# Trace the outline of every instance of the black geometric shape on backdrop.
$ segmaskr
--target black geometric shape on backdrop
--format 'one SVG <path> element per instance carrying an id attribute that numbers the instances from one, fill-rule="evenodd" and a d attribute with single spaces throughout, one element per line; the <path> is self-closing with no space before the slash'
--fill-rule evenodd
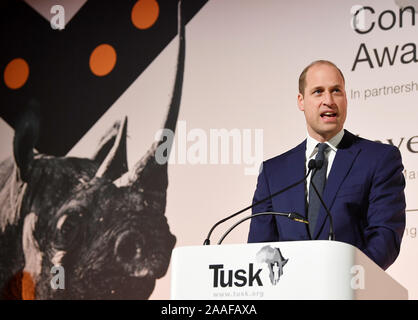
<path id="1" fill-rule="evenodd" d="M 0 67 L 2 74 L 0 89 L 0 115 L 10 126 L 14 127 L 15 120 L 33 98 L 41 105 L 40 112 L 41 129 L 36 147 L 39 152 L 57 156 L 64 156 L 152 62 L 177 34 L 177 0 L 157 0 L 159 5 L 159 17 L 150 29 L 138 30 L 131 22 L 131 11 L 137 0 L 120 0 L 116 1 L 88 0 L 66 26 L 64 30 L 53 30 L 49 22 L 23 1 L 10 0 L 2 1 L 0 15 L 0 39 L 2 46 L 0 57 Z M 97 77 L 90 71 L 89 60 L 91 52 L 101 43 L 111 44 L 117 52 L 117 61 L 114 69 L 107 76 Z M 18 90 L 10 90 L 3 81 L 3 72 L 7 64 L 16 57 L 21 57 L 28 62 L 30 69 L 29 80 Z M 184 17 L 186 24 L 205 5 L 208 0 L 183 0 Z"/>

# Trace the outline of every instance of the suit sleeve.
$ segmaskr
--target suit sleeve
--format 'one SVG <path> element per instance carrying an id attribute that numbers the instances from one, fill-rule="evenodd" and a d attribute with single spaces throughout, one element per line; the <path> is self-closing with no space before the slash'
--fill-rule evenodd
<path id="1" fill-rule="evenodd" d="M 248 242 L 268 242 L 279 241 L 279 238 L 276 225 L 275 218 L 271 214 L 266 216 L 261 216 L 251 219 L 250 228 L 248 238 Z M 263 163 L 258 179 L 257 184 L 252 203 L 254 204 L 263 199 L 271 195 L 269 188 L 267 180 L 267 176 L 265 167 L 265 163 Z M 252 208 L 252 214 L 273 211 L 273 207 L 271 199 L 257 205 Z"/>
<path id="2" fill-rule="evenodd" d="M 364 252 L 383 269 L 387 269 L 395 260 L 399 254 L 401 242 L 405 226 L 405 197 L 404 192 L 405 184 L 405 180 L 402 172 L 403 170 L 401 155 L 397 148 L 390 148 L 377 164 L 369 197 L 369 206 L 367 216 L 367 225 L 365 232 L 366 248 Z"/>

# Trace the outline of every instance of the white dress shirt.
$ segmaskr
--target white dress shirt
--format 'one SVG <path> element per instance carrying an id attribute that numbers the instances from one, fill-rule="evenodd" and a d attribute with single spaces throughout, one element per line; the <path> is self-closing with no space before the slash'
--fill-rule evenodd
<path id="1" fill-rule="evenodd" d="M 325 158 L 328 160 L 327 173 L 326 175 L 327 179 L 333 164 L 337 150 L 337 147 L 344 135 L 344 131 L 343 129 L 328 141 L 324 142 L 330 146 L 324 153 Z M 311 137 L 308 133 L 307 135 L 306 150 L 305 158 L 306 160 L 305 164 L 306 168 L 306 174 L 308 171 L 308 164 L 311 159 L 315 159 L 318 149 L 317 144 L 320 142 Z M 311 174 L 307 179 L 305 187 L 306 193 L 306 198 L 309 202 L 309 188 L 311 176 Z"/>

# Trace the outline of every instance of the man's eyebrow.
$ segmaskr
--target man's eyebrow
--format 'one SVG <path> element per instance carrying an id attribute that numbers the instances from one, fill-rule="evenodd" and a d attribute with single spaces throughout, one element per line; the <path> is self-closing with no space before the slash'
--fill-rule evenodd
<path id="1" fill-rule="evenodd" d="M 319 89 L 322 90 L 325 88 L 322 86 L 316 86 L 310 89 L 312 90 L 309 91 L 313 92 Z"/>
<path id="2" fill-rule="evenodd" d="M 318 85 L 319 86 L 312 87 L 310 90 L 310 92 L 313 92 L 317 90 L 323 90 L 325 89 L 324 86 Z M 343 86 L 339 84 L 337 84 L 330 86 L 331 89 L 335 89 L 336 88 L 340 89 L 344 87 Z"/>

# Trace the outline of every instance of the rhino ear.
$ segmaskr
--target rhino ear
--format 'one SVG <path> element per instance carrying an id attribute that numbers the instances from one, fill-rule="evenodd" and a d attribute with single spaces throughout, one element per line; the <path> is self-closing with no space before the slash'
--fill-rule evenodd
<path id="1" fill-rule="evenodd" d="M 104 159 L 96 173 L 96 177 L 103 177 L 112 180 L 112 181 L 118 178 L 123 174 L 128 171 L 127 158 L 126 138 L 127 136 L 127 117 L 125 117 L 123 122 L 120 126 L 116 136 L 112 136 L 108 134 L 108 138 L 103 140 L 102 138 L 102 144 L 95 156 L 95 161 L 97 157 L 97 159 L 104 158 Z M 108 150 L 105 157 L 104 151 L 107 151 Z"/>
<path id="2" fill-rule="evenodd" d="M 28 108 L 19 116 L 15 123 L 15 133 L 13 141 L 13 150 L 15 162 L 19 171 L 19 175 L 23 181 L 28 181 L 31 164 L 34 156 L 33 149 L 37 141 L 39 134 L 39 105 L 36 101 L 32 100 L 29 104 Z"/>

